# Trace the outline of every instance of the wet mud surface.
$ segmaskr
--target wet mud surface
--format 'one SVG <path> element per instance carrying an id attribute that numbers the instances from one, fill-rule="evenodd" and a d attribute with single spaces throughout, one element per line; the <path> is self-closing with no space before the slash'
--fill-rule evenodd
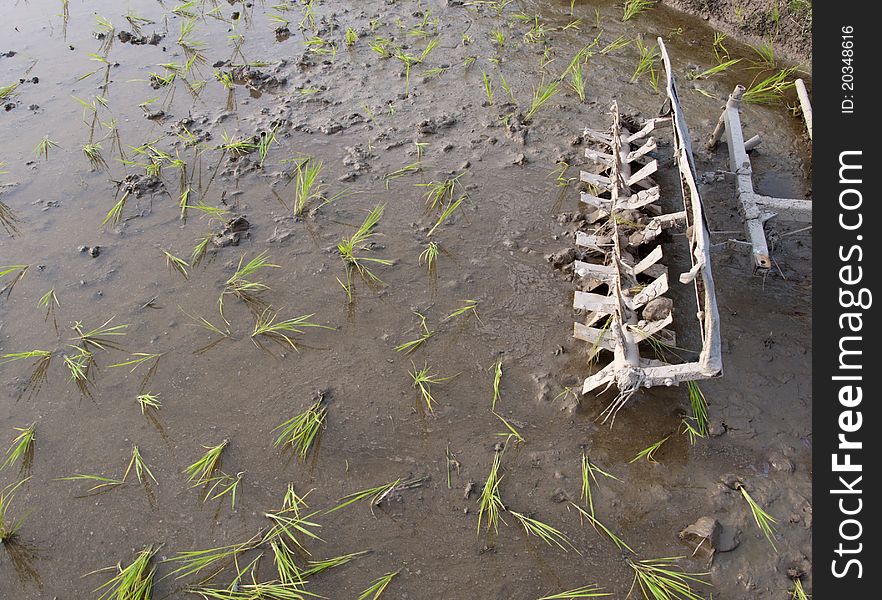
<path id="1" fill-rule="evenodd" d="M 303 542 L 313 561 L 366 550 L 367 554 L 311 578 L 305 590 L 329 598 L 355 598 L 382 574 L 398 571 L 383 597 L 532 599 L 593 583 L 624 599 L 633 584 L 629 557 L 579 516 L 582 454 L 619 480 L 601 478 L 592 490 L 596 516 L 644 559 L 684 555 L 683 570 L 708 573 L 703 598 L 787 599 L 794 568 L 811 590 L 811 238 L 796 225 L 772 220 L 767 227 L 778 268 L 765 278 L 752 276 L 724 145 L 713 155 L 701 149 L 730 90 L 757 75 L 748 63 L 706 79 L 688 81 L 686 73 L 714 66 L 712 28 L 662 5 L 623 24 L 618 3 L 556 3 L 516 2 L 502 11 L 454 2 L 329 2 L 315 2 L 314 28 L 299 29 L 305 8 L 204 2 L 173 12 L 171 3 L 132 2 L 137 29 L 117 2 L 71 2 L 66 20 L 57 3 L 17 3 L 0 26 L 0 87 L 19 82 L 0 117 L 0 199 L 13 217 L 0 232 L 0 265 L 29 265 L 27 273 L 0 297 L 0 355 L 39 349 L 53 352 L 43 385 L 31 385 L 33 359 L 0 364 L 0 439 L 4 452 L 22 427 L 37 424 L 30 478 L 15 491 L 12 517 L 27 515 L 13 543 L 0 547 L 0 598 L 89 598 L 113 573 L 85 574 L 131 560 L 147 545 L 159 546 L 154 598 L 184 598 L 201 577 L 171 578 L 176 553 L 241 543 L 267 528 L 266 512 L 279 509 L 290 483 L 315 512 L 333 508 L 345 495 L 400 479 L 427 478 L 417 487 L 395 490 L 372 508 L 368 499 L 316 518 L 321 539 Z M 572 339 L 572 281 L 545 257 L 572 247 L 572 214 L 580 211 L 577 185 L 557 186 L 554 171 L 566 161 L 568 179 L 585 163 L 581 130 L 607 128 L 612 101 L 636 121 L 656 116 L 665 99 L 646 74 L 631 83 L 638 55 L 635 43 L 587 59 L 585 102 L 566 84 L 524 124 L 533 88 L 558 78 L 576 53 L 599 35 L 599 49 L 618 39 L 665 37 L 690 127 L 709 228 L 723 339 L 724 377 L 700 383 L 709 403 L 710 435 L 692 445 L 679 428 L 689 403 L 685 388 L 644 390 L 620 412 L 612 428 L 595 420 L 612 397 L 570 394 L 589 373 L 584 344 Z M 778 104 L 744 107 L 745 133 L 762 133 L 763 143 L 752 155 L 757 191 L 796 198 L 809 196 L 810 147 L 800 119 Z M 217 300 L 239 264 L 263 252 L 276 264 L 253 277 L 269 286 L 258 296 L 284 319 L 306 314 L 323 327 L 296 333 L 297 350 L 253 333 L 255 310 L 228 293 L 220 316 Z M 491 410 L 495 361 L 504 368 L 496 409 L 526 440 L 508 439 L 501 460 L 500 495 L 506 507 L 554 526 L 568 537 L 578 552 L 546 545 L 505 511 L 497 534 L 478 527 L 478 497 L 507 428 Z M 366 255 L 392 262 L 368 265 L 383 283 L 352 275 L 350 302 L 338 245 L 379 203 L 386 206 Z M 205 501 L 183 470 L 224 439 L 221 471 L 242 476 L 234 510 L 228 497 Z M 305 461 L 274 445 L 278 425 L 307 409 L 318 395 L 325 397 L 326 425 Z M 128 324 L 113 348 L 98 349 L 84 395 L 63 360 L 75 356 L 73 323 L 92 328 Z M 296 166 L 307 155 L 321 161 L 326 199 L 293 216 Z M 134 477 L 104 494 L 85 494 L 92 483 L 61 480 L 77 473 L 121 479 L 135 444 L 157 481 L 141 486 Z M 424 184 L 458 175 L 463 204 L 428 237 L 440 215 L 426 210 Z M 711 564 L 676 535 L 703 516 L 719 520 L 725 539 Z M 760 533 L 742 496 L 730 486 L 737 478 L 777 521 L 776 552 Z M 425 364 L 448 381 L 433 385 L 434 412 L 428 412 L 408 373 Z M 663 197 L 677 192 L 669 131 L 661 131 L 658 152 Z M 369 48 L 378 36 L 417 58 L 436 36 L 437 46 L 405 76 L 404 62 Z M 164 250 L 187 261 L 199 240 L 208 240 L 206 255 L 186 275 L 168 266 Z M 277 578 L 270 551 L 262 547 L 239 558 L 242 569 L 263 550 L 256 574 L 260 582 Z M 697 348 L 685 305 L 674 313 L 679 346 Z M 266 154 L 219 148 L 231 140 L 261 142 L 275 134 Z M 418 311 L 434 334 L 409 356 L 394 348 L 421 335 Z M 689 262 L 674 233 L 668 266 L 678 274 Z M 669 435 L 652 462 L 631 460 L 637 452 Z M 434 274 L 419 257 L 431 240 L 440 245 Z M 100 141 L 104 164 L 90 165 L 81 145 Z M 21 478 L 18 462 L 0 471 L 0 486 L 13 485 Z M 155 394 L 162 407 L 141 412 L 136 396 Z M 731 57 L 753 57 L 753 50 L 728 38 Z M 212 585 L 230 586 L 236 569 L 228 563 Z M 231 334 L 225 338 L 193 324 L 199 316 Z M 160 359 L 119 368 L 138 353 L 162 354 Z M 59 301 L 51 313 L 37 303 L 51 289 Z M 98 40 L 96 12 L 114 24 Z M 34 150 L 44 136 L 57 143 L 45 156 Z M 482 71 L 493 81 L 492 105 L 485 94 Z M 467 300 L 478 308 L 448 319 Z M 348 27 L 358 35 L 351 48 L 343 40 Z M 150 177 L 144 167 L 153 160 L 163 167 Z M 688 288 L 674 286 L 672 298 L 688 297 Z M 116 220 L 107 214 L 128 193 Z M 181 26 L 192 20 L 194 29 L 181 40 Z"/>

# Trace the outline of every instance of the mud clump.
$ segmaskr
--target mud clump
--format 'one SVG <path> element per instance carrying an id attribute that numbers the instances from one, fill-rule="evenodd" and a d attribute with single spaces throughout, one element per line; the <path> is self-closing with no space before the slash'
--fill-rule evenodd
<path id="1" fill-rule="evenodd" d="M 422 120 L 418 123 L 417 128 L 419 135 L 430 135 L 438 133 L 440 131 L 451 128 L 457 121 L 454 116 L 445 113 L 438 116 Z"/>
<path id="2" fill-rule="evenodd" d="M 220 248 L 231 246 L 238 246 L 243 238 L 248 236 L 251 225 L 244 215 L 239 215 L 230 219 L 226 222 L 222 231 L 217 234 L 212 238 L 212 242 L 215 247 Z"/>
<path id="3" fill-rule="evenodd" d="M 274 75 L 246 65 L 232 67 L 231 72 L 234 80 L 241 82 L 248 88 L 255 91 L 262 92 L 279 87 L 287 83 L 287 78 Z"/>
<path id="4" fill-rule="evenodd" d="M 123 30 L 117 34 L 117 37 L 121 43 L 126 43 L 134 45 L 151 45 L 155 46 L 159 44 L 163 37 L 161 34 L 155 32 L 148 36 L 146 35 L 141 35 Z"/>
<path id="5" fill-rule="evenodd" d="M 121 187 L 128 193 L 133 194 L 137 197 L 141 197 L 146 194 L 154 194 L 164 187 L 161 179 L 157 177 L 140 174 L 129 174 L 121 181 Z"/>

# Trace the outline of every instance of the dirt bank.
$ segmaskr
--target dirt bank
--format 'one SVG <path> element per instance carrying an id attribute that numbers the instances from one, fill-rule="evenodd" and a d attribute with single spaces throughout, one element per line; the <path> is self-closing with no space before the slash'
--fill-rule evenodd
<path id="1" fill-rule="evenodd" d="M 753 46 L 771 42 L 779 55 L 790 63 L 798 64 L 810 73 L 812 60 L 812 0 L 662 0 L 663 3 L 706 20 L 711 27 Z"/>

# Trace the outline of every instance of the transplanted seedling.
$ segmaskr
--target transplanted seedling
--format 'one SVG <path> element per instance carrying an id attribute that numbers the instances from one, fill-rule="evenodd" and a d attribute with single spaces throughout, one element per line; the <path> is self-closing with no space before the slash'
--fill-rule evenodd
<path id="1" fill-rule="evenodd" d="M 194 463 L 187 467 L 183 472 L 189 476 L 188 481 L 192 483 L 193 487 L 197 487 L 208 482 L 211 477 L 220 465 L 222 455 L 225 449 L 229 445 L 229 440 L 225 440 L 215 446 L 202 446 L 208 451 Z"/>
<path id="2" fill-rule="evenodd" d="M 91 142 L 82 145 L 82 150 L 89 162 L 92 168 L 95 169 L 107 168 L 108 166 L 102 154 L 102 147 L 100 142 Z"/>
<path id="3" fill-rule="evenodd" d="M 71 354 L 64 354 L 62 358 L 64 364 L 70 373 L 70 381 L 75 382 L 82 396 L 92 396 L 89 387 L 91 382 L 90 380 L 91 368 L 95 363 L 94 355 L 91 351 L 79 346 L 68 346 L 71 350 Z"/>
<path id="4" fill-rule="evenodd" d="M 174 556 L 166 561 L 181 565 L 169 573 L 169 576 L 174 575 L 178 579 L 197 574 L 205 570 L 213 570 L 217 573 L 223 569 L 222 563 L 236 559 L 239 555 L 256 547 L 262 542 L 262 536 L 258 534 L 245 542 L 203 550 L 179 552 Z"/>
<path id="5" fill-rule="evenodd" d="M 461 196 L 444 208 L 441 214 L 438 218 L 436 222 L 427 234 L 428 237 L 432 236 L 436 229 L 448 219 L 452 216 L 454 212 L 458 209 L 464 200 L 468 198 L 468 194 L 462 194 Z"/>
<path id="6" fill-rule="evenodd" d="M 149 468 L 141 455 L 137 445 L 133 445 L 132 450 L 131 458 L 123 476 L 122 481 L 126 480 L 130 472 L 133 470 L 138 480 L 138 482 L 144 484 L 147 476 L 155 482 L 153 483 L 158 483 L 155 477 Z"/>
<path id="7" fill-rule="evenodd" d="M 602 588 L 596 585 L 591 584 L 581 587 L 539 598 L 538 600 L 571 600 L 585 598 L 590 598 L 607 596 L 611 596 L 611 593 L 602 592 Z"/>
<path id="8" fill-rule="evenodd" d="M 109 325 L 115 317 L 111 317 L 102 325 L 90 330 L 86 330 L 81 321 L 75 321 L 70 328 L 77 334 L 72 340 L 79 341 L 84 349 L 96 348 L 102 350 L 112 349 L 119 350 L 120 348 L 119 344 L 110 338 L 124 335 L 129 324 Z"/>
<path id="9" fill-rule="evenodd" d="M 361 253 L 369 250 L 369 245 L 373 237 L 378 234 L 373 231 L 383 215 L 385 204 L 380 204 L 370 211 L 364 221 L 350 237 L 342 239 L 337 248 L 343 261 L 347 266 L 347 273 L 352 269 L 356 269 L 363 278 L 378 283 L 383 283 L 367 266 L 367 264 L 377 264 L 389 266 L 393 264 L 391 260 L 365 256 Z"/>
<path id="10" fill-rule="evenodd" d="M 162 404 L 159 399 L 159 394 L 145 393 L 137 395 L 136 400 L 140 407 L 142 414 L 146 414 L 148 410 L 153 409 L 151 410 L 157 411 L 161 408 Z"/>
<path id="11" fill-rule="evenodd" d="M 5 460 L 0 466 L 0 471 L 19 462 L 20 464 L 20 473 L 25 474 L 29 471 L 33 461 L 36 433 L 36 428 L 34 423 L 26 427 L 13 427 L 18 434 L 13 440 L 7 451 Z"/>
<path id="12" fill-rule="evenodd" d="M 526 443 L 526 439 L 522 435 L 510 422 L 496 412 L 492 413 L 499 418 L 506 427 L 506 431 L 498 433 L 495 436 L 506 438 L 506 442 L 514 437 L 516 441 L 520 443 Z"/>
<path id="13" fill-rule="evenodd" d="M 496 405 L 501 396 L 500 392 L 500 388 L 503 372 L 501 358 L 493 364 L 494 375 L 493 386 L 493 394 L 491 402 L 491 410 L 495 410 Z"/>
<path id="14" fill-rule="evenodd" d="M 422 398 L 426 404 L 427 409 L 430 413 L 434 412 L 433 404 L 436 402 L 431 391 L 431 385 L 438 384 L 456 377 L 456 376 L 441 377 L 431 372 L 431 369 L 426 362 L 423 368 L 419 369 L 412 363 L 413 369 L 410 373 L 412 380 L 412 387 L 419 390 Z"/>
<path id="15" fill-rule="evenodd" d="M 420 264 L 425 263 L 430 274 L 434 273 L 436 269 L 436 262 L 440 252 L 440 247 L 438 243 L 434 241 L 430 241 L 427 245 L 425 249 L 421 252 L 418 259 Z"/>
<path id="16" fill-rule="evenodd" d="M 583 450 L 581 458 L 581 472 L 582 482 L 580 499 L 587 504 L 591 516 L 594 517 L 595 513 L 593 502 L 593 494 L 591 485 L 591 481 L 597 482 L 596 473 L 608 478 L 620 481 L 617 477 L 599 468 L 591 462 L 586 452 Z"/>
<path id="17" fill-rule="evenodd" d="M 262 336 L 272 340 L 280 344 L 289 346 L 295 350 L 299 350 L 291 334 L 303 333 L 303 328 L 312 328 L 333 329 L 333 327 L 326 326 L 315 323 L 310 320 L 314 315 L 313 313 L 289 319 L 277 320 L 278 313 L 273 311 L 271 306 L 267 306 L 257 317 L 251 335 L 252 342 L 258 346 L 257 337 Z"/>
<path id="18" fill-rule="evenodd" d="M 446 321 L 465 314 L 473 314 L 480 324 L 481 322 L 479 315 L 478 317 L 477 309 L 478 301 L 476 300 L 466 299 L 468 300 L 463 300 L 464 304 L 446 316 L 442 321 Z"/>
<path id="19" fill-rule="evenodd" d="M 153 591 L 153 580 L 155 575 L 156 567 L 151 565 L 152 560 L 159 549 L 149 545 L 138 553 L 132 563 L 125 567 L 119 562 L 115 566 L 91 572 L 88 575 L 109 571 L 115 571 L 115 573 L 107 582 L 96 588 L 95 592 L 102 592 L 97 600 L 151 600 Z"/>
<path id="20" fill-rule="evenodd" d="M 636 555 L 637 553 L 618 536 L 614 533 L 594 516 L 586 511 L 576 504 L 572 502 L 568 503 L 579 512 L 581 518 L 587 519 L 594 529 L 606 535 L 616 546 L 620 550 L 626 550 Z"/>
<path id="21" fill-rule="evenodd" d="M 6 545 L 13 541 L 24 521 L 24 516 L 14 520 L 11 515 L 11 511 L 15 493 L 19 487 L 25 483 L 30 478 L 26 478 L 16 483 L 9 485 L 4 488 L 0 489 L 0 543 Z"/>
<path id="22" fill-rule="evenodd" d="M 699 578 L 709 573 L 686 573 L 677 566 L 677 561 L 684 557 L 670 557 L 668 558 L 650 559 L 637 561 L 629 559 L 628 564 L 634 572 L 634 579 L 630 590 L 639 589 L 645 600 L 703 600 L 702 596 L 692 589 L 692 584 L 711 585 Z"/>
<path id="23" fill-rule="evenodd" d="M 357 600 L 378 600 L 385 591 L 393 579 L 400 571 L 396 571 L 394 572 L 389 572 L 373 581 L 369 587 L 360 593 Z"/>
<path id="24" fill-rule="evenodd" d="M 8 300 L 14 287 L 25 275 L 29 269 L 29 265 L 20 264 L 18 265 L 14 265 L 0 266 L 0 280 L 6 279 L 6 281 L 2 287 L 0 287 L 0 297 L 5 293 Z"/>
<path id="25" fill-rule="evenodd" d="M 27 383 L 22 392 L 20 397 L 29 392 L 29 397 L 33 394 L 38 392 L 47 379 L 48 371 L 53 356 L 53 352 L 42 350 L 33 350 L 24 352 L 8 353 L 0 356 L 0 365 L 19 360 L 24 360 L 32 358 L 36 359 L 33 365 L 33 369 Z"/>
<path id="26" fill-rule="evenodd" d="M 554 545 L 566 552 L 571 549 L 581 554 L 578 550 L 572 543 L 567 536 L 555 528 L 545 523 L 512 510 L 508 512 L 519 521 L 528 535 L 533 535 L 539 538 L 550 546 Z"/>
<path id="27" fill-rule="evenodd" d="M 503 477 L 500 473 L 501 458 L 504 450 L 495 451 L 490 471 L 479 498 L 479 512 L 477 524 L 477 532 L 480 533 L 481 525 L 486 518 L 486 529 L 488 532 L 492 528 L 494 533 L 498 532 L 498 524 L 501 512 L 506 510 L 501 498 L 499 490 L 499 486 Z"/>
<path id="28" fill-rule="evenodd" d="M 229 494 L 231 502 L 231 509 L 235 511 L 235 506 L 238 493 L 238 487 L 244 475 L 244 472 L 239 472 L 234 476 L 224 473 L 220 473 L 209 478 L 206 481 L 205 501 L 218 499 Z"/>
<path id="29" fill-rule="evenodd" d="M 794 87 L 794 82 L 791 78 L 795 70 L 793 67 L 775 72 L 761 80 L 754 80 L 742 96 L 742 100 L 747 103 L 760 104 L 771 104 L 780 101 L 784 96 L 785 92 Z"/>
<path id="30" fill-rule="evenodd" d="M 655 1 L 651 0 L 626 0 L 625 2 L 622 20 L 624 22 L 633 19 L 646 10 L 651 8 L 655 5 Z"/>
<path id="31" fill-rule="evenodd" d="M 50 139 L 48 135 L 45 135 L 38 143 L 34 149 L 33 154 L 38 157 L 42 156 L 44 160 L 48 160 L 50 149 L 60 147 L 58 143 Z"/>
<path id="32" fill-rule="evenodd" d="M 741 482 L 737 482 L 735 486 L 747 503 L 750 509 L 755 522 L 774 550 L 777 552 L 777 548 L 775 542 L 775 524 L 778 522 L 758 504 L 747 491 L 745 487 Z"/>
<path id="33" fill-rule="evenodd" d="M 658 463 L 654 458 L 655 454 L 659 449 L 670 437 L 669 435 L 637 453 L 628 463 L 632 463 L 641 459 L 644 458 L 649 462 L 654 463 Z"/>
<path id="34" fill-rule="evenodd" d="M 310 450 L 317 439 L 325 424 L 325 418 L 327 409 L 323 395 L 306 410 L 277 426 L 273 431 L 281 431 L 274 442 L 274 446 L 290 446 L 301 460 L 305 460 Z"/>
<path id="35" fill-rule="evenodd" d="M 464 172 L 440 181 L 432 181 L 428 183 L 417 183 L 416 186 L 426 188 L 426 192 L 424 196 L 427 210 L 433 210 L 440 209 L 452 202 L 453 202 L 458 187 L 461 187 L 460 178 L 466 173 Z"/>
<path id="36" fill-rule="evenodd" d="M 655 45 L 651 46 L 646 46 L 641 37 L 637 37 L 635 41 L 639 54 L 638 62 L 634 72 L 629 81 L 633 83 L 638 80 L 639 77 L 648 72 L 651 76 L 655 71 L 655 65 L 660 57 L 659 51 Z"/>
<path id="37" fill-rule="evenodd" d="M 405 352 L 407 355 L 413 352 L 434 335 L 434 332 L 429 330 L 425 316 L 418 312 L 414 311 L 414 314 L 420 319 L 420 334 L 418 338 L 401 344 L 395 347 L 395 352 Z"/>
<path id="38" fill-rule="evenodd" d="M 225 295 L 231 294 L 238 298 L 254 309 L 260 306 L 258 295 L 270 287 L 262 282 L 251 279 L 254 274 L 265 268 L 280 268 L 280 266 L 269 262 L 269 254 L 264 251 L 244 265 L 244 254 L 240 259 L 236 271 L 224 284 L 224 288 L 218 301 L 220 313 L 223 317 L 223 301 Z"/>
<path id="39" fill-rule="evenodd" d="M 268 531 L 263 535 L 263 542 L 267 543 L 277 540 L 287 541 L 293 544 L 308 555 L 311 555 L 302 542 L 299 536 L 318 541 L 323 541 L 313 530 L 321 527 L 321 525 L 311 520 L 318 513 L 316 512 L 301 516 L 299 508 L 291 507 L 276 511 L 267 512 L 263 514 L 272 524 Z"/>
<path id="40" fill-rule="evenodd" d="M 525 115 L 524 120 L 529 121 L 537 114 L 541 107 L 545 105 L 552 97 L 556 95 L 559 90 L 560 80 L 555 80 L 546 85 L 541 83 L 533 89 L 533 93 L 529 109 Z"/>
<path id="41" fill-rule="evenodd" d="M 398 485 L 403 485 L 400 478 L 392 482 L 372 488 L 366 489 L 346 495 L 338 499 L 339 504 L 325 512 L 329 514 L 341 509 L 366 498 L 371 497 L 370 508 L 373 513 L 373 507 L 378 506 Z"/>

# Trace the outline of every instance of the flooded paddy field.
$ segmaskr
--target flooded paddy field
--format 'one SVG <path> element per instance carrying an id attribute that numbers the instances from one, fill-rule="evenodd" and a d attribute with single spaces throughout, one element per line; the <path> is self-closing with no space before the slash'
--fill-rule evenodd
<path id="1" fill-rule="evenodd" d="M 624 22 L 620 2 L 317 1 L 309 2 L 32 2 L 9 5 L 0 29 L 0 273 L 0 487 L 3 493 L 0 556 L 0 598 L 99 598 L 117 571 L 147 557 L 141 580 L 154 568 L 152 598 L 291 598 L 302 597 L 531 600 L 594 584 L 614 598 L 643 597 L 633 581 L 638 562 L 673 556 L 700 598 L 789 599 L 796 574 L 811 591 L 811 233 L 773 219 L 766 227 L 777 265 L 767 277 L 752 276 L 725 147 L 708 154 L 702 147 L 735 83 L 754 84 L 791 66 L 714 32 L 704 21 L 659 4 Z M 681 426 L 691 407 L 686 387 L 642 390 L 620 411 L 613 427 L 597 419 L 615 393 L 579 395 L 588 348 L 573 338 L 572 273 L 558 257 L 574 246 L 586 128 L 606 129 L 612 102 L 635 124 L 658 115 L 664 103 L 664 71 L 653 51 L 660 35 L 671 56 L 690 129 L 709 229 L 723 340 L 723 377 L 699 383 L 709 414 L 705 437 L 691 440 Z M 744 104 L 744 132 L 764 137 L 752 160 L 758 192 L 792 198 L 809 197 L 810 145 L 790 89 L 768 104 Z M 702 517 L 718 519 L 723 533 L 712 562 L 677 538 L 679 532 Z M 662 197 L 679 192 L 668 129 L 657 132 Z M 679 347 L 695 350 L 701 344 L 685 314 L 674 313 Z M 196 572 L 184 553 L 218 548 L 228 555 Z M 759 529 L 740 485 L 775 521 L 769 538 Z M 689 270 L 675 231 L 669 237 L 672 274 Z M 307 583 L 279 568 L 279 556 L 288 557 Z M 663 439 L 652 461 L 635 455 Z M 693 78 L 714 66 L 739 59 L 721 72 Z M 584 463 L 589 463 L 590 503 L 584 493 Z M 501 501 L 496 528 L 486 510 Z M 689 289 L 673 283 L 672 295 L 688 296 Z"/>

